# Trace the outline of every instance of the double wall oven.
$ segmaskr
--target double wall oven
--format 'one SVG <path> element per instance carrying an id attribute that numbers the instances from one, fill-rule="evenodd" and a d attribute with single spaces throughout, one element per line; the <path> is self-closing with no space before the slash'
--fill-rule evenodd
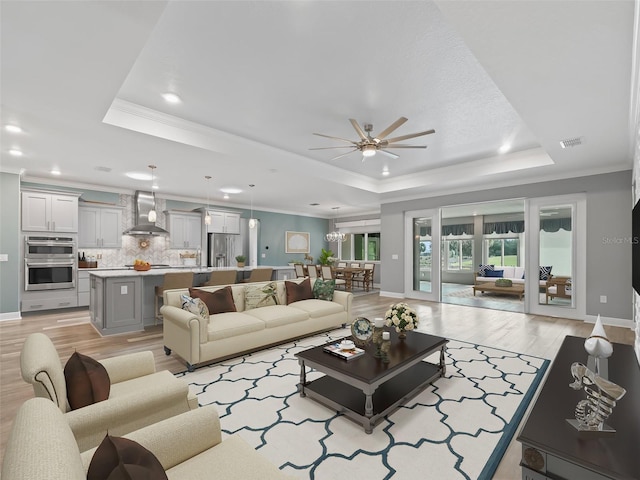
<path id="1" fill-rule="evenodd" d="M 51 290 L 75 288 L 75 283 L 77 263 L 77 239 L 73 236 L 37 236 L 27 235 L 24 240 L 25 276 L 25 290 L 29 291 L 40 290 Z"/>

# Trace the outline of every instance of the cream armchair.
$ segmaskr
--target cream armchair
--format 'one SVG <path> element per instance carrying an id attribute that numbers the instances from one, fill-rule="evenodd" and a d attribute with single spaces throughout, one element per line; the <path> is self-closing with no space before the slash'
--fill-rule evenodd
<path id="1" fill-rule="evenodd" d="M 22 378 L 33 386 L 35 396 L 45 398 L 53 402 L 62 413 L 75 437 L 80 449 L 85 450 L 97 446 L 102 440 L 107 431 L 113 435 L 120 436 L 143 427 L 198 407 L 197 398 L 189 392 L 188 385 L 167 371 L 156 372 L 153 354 L 149 351 L 124 355 L 99 361 L 107 371 L 111 383 L 109 399 L 71 411 L 69 405 L 63 368 L 58 354 L 50 338 L 39 332 L 27 337 L 22 350 L 20 359 Z"/>
<path id="2" fill-rule="evenodd" d="M 130 433 L 124 436 L 138 443 L 153 453 L 172 480 L 209 480 L 213 478 L 246 480 L 259 478 L 263 480 L 276 480 L 292 478 L 285 475 L 265 459 L 237 435 L 229 436 L 222 441 L 218 415 L 214 406 L 206 406 L 165 420 Z M 74 439 L 73 433 L 60 410 L 52 402 L 39 398 L 29 400 L 22 405 L 14 421 L 5 451 L 1 474 L 2 480 L 84 480 L 94 453 L 95 448 L 81 453 Z"/>

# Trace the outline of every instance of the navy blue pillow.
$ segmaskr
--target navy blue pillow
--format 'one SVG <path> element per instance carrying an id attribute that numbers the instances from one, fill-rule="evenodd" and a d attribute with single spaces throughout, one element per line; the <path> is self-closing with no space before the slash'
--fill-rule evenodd
<path id="1" fill-rule="evenodd" d="M 489 271 L 494 271 L 495 267 L 495 265 L 484 265 L 480 264 L 479 266 L 478 273 L 479 275 L 485 277 L 490 275 L 486 275 L 486 272 Z"/>
<path id="2" fill-rule="evenodd" d="M 488 270 L 485 272 L 485 276 L 488 277 L 502 278 L 504 273 L 504 271 L 502 270 Z"/>
<path id="3" fill-rule="evenodd" d="M 552 266 L 540 266 L 539 269 L 539 279 L 541 280 L 545 280 L 545 281 L 549 279 L 551 275 Z"/>

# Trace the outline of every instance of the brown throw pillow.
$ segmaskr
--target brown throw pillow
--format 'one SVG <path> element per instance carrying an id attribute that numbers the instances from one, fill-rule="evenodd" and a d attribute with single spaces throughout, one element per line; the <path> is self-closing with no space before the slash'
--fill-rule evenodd
<path id="1" fill-rule="evenodd" d="M 67 392 L 67 398 L 71 409 L 74 410 L 80 408 L 105 400 L 109 397 L 110 389 L 110 380 L 107 372 L 104 366 L 90 357 L 74 352 L 65 365 L 64 370 L 64 374 Z"/>
<path id="2" fill-rule="evenodd" d="M 237 312 L 233 298 L 231 286 L 227 286 L 217 290 L 214 292 L 209 292 L 202 290 L 191 288 L 189 288 L 190 296 L 194 298 L 199 298 L 204 301 L 209 311 L 209 315 L 213 315 L 218 313 Z"/>
<path id="3" fill-rule="evenodd" d="M 167 476 L 158 459 L 148 450 L 136 442 L 122 437 L 112 437 L 107 434 L 94 453 L 87 474 L 87 480 L 167 480 Z"/>
<path id="4" fill-rule="evenodd" d="M 289 281 L 285 281 L 286 295 L 286 299 L 287 305 L 297 301 L 305 300 L 314 298 L 312 292 L 311 287 L 310 280 L 311 279 L 307 278 L 300 283 Z"/>

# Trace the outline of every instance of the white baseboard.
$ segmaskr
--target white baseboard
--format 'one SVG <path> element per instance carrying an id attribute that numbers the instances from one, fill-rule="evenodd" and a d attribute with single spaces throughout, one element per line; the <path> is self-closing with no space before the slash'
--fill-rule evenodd
<path id="1" fill-rule="evenodd" d="M 18 311 L 16 312 L 12 312 L 0 313 L 0 321 L 20 320 L 22 317 L 21 318 L 21 313 L 22 312 Z"/>
<path id="2" fill-rule="evenodd" d="M 612 317 L 606 317 L 600 316 L 601 320 L 604 325 L 623 327 L 634 329 L 635 327 L 635 322 L 630 319 L 623 319 Z M 587 323 L 591 323 L 595 324 L 597 319 L 597 315 L 587 315 L 583 322 Z"/>
<path id="3" fill-rule="evenodd" d="M 381 291 L 379 294 L 379 296 L 389 297 L 394 298 L 405 298 L 404 293 L 392 292 Z"/>

